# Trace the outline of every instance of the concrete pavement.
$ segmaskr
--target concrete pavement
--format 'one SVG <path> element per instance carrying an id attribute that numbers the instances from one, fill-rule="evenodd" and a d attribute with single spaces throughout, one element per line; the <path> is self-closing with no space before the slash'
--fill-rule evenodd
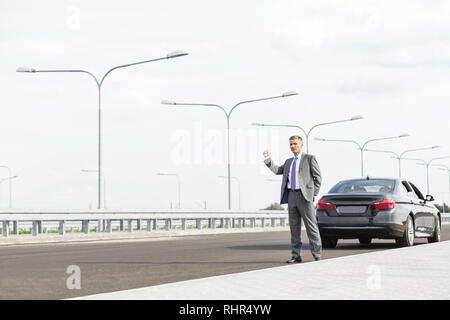
<path id="1" fill-rule="evenodd" d="M 75 299 L 127 299 L 148 300 L 159 299 L 182 300 L 234 300 L 324 299 L 450 299 L 450 240 L 437 243 L 416 245 L 412 247 L 393 249 L 329 259 L 316 262 L 297 264 L 252 271 L 178 282 L 136 289 L 85 296 Z"/>

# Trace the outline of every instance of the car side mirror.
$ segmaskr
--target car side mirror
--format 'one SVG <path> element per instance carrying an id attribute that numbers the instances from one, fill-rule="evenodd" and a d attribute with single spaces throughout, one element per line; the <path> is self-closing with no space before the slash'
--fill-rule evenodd
<path id="1" fill-rule="evenodd" d="M 431 195 L 426 195 L 426 199 L 424 199 L 428 202 L 434 201 L 434 197 Z"/>

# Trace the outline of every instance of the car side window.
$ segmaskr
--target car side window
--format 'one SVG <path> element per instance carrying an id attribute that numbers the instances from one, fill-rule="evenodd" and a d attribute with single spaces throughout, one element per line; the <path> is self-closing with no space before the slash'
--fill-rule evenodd
<path id="1" fill-rule="evenodd" d="M 418 199 L 424 200 L 425 199 L 423 195 L 415 185 L 410 182 L 409 183 L 412 188 L 414 192 L 414 193 Z"/>
<path id="2" fill-rule="evenodd" d="M 408 196 L 413 199 L 419 199 L 419 198 L 412 188 L 410 184 L 406 181 L 403 181 L 402 183 L 405 187 L 407 191 Z"/>
<path id="3" fill-rule="evenodd" d="M 409 192 L 412 192 L 412 190 L 409 185 L 407 185 L 406 181 L 402 181 L 402 182 L 399 186 L 399 190 L 401 195 L 405 196 L 409 196 Z"/>

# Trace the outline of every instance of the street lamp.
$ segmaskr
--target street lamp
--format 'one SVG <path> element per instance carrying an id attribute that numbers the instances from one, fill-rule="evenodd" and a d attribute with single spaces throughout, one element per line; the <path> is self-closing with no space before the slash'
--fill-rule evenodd
<path id="1" fill-rule="evenodd" d="M 256 123 L 257 122 L 252 123 L 252 125 L 259 126 L 263 126 L 282 127 L 292 127 L 300 129 L 305 134 L 306 144 L 306 151 L 308 154 L 309 150 L 309 137 L 312 130 L 317 127 L 320 126 L 338 123 L 352 121 L 356 120 L 365 119 L 361 116 L 355 116 L 351 118 L 343 120 L 334 121 L 322 123 L 317 124 L 311 127 L 307 133 L 302 127 L 295 125 L 274 124 L 270 124 Z"/>
<path id="2" fill-rule="evenodd" d="M 100 209 L 101 199 L 101 137 L 101 89 L 104 81 L 107 76 L 113 71 L 117 69 L 128 67 L 141 64 L 174 58 L 184 56 L 189 54 L 179 50 L 173 52 L 169 53 L 164 57 L 148 60 L 127 64 L 117 66 L 110 69 L 106 72 L 100 80 L 91 73 L 87 71 L 83 70 L 39 70 L 32 68 L 19 67 L 16 71 L 17 72 L 33 73 L 44 72 L 69 73 L 83 73 L 87 74 L 93 78 L 97 85 L 98 93 L 98 171 L 98 209 Z"/>
<path id="3" fill-rule="evenodd" d="M 166 176 L 175 176 L 177 178 L 178 190 L 178 208 L 181 209 L 181 193 L 180 178 L 178 174 L 172 173 L 157 173 L 157 175 Z"/>
<path id="4" fill-rule="evenodd" d="M 416 164 L 421 165 L 427 166 L 426 167 L 427 181 L 427 194 L 429 194 L 430 193 L 429 188 L 429 168 L 432 162 L 436 160 L 445 159 L 450 158 L 450 156 L 446 156 L 442 157 L 438 157 L 430 159 L 428 162 L 422 159 L 414 158 L 404 158 L 404 160 L 412 160 L 419 161 L 421 162 Z"/>
<path id="5" fill-rule="evenodd" d="M 102 172 L 103 186 L 103 206 L 105 210 L 106 208 L 106 180 L 104 172 Z M 95 170 L 90 170 L 82 169 L 81 172 L 88 173 L 96 173 L 99 171 Z"/>
<path id="6" fill-rule="evenodd" d="M 1 183 L 4 181 L 9 180 L 10 184 L 11 182 L 11 180 L 17 178 L 18 176 L 16 175 L 14 176 L 10 176 L 6 178 L 0 179 L 0 185 L 1 187 Z M 10 191 L 10 199 L 9 206 L 11 209 L 11 190 L 9 187 Z"/>
<path id="7" fill-rule="evenodd" d="M 395 156 L 394 158 L 398 160 L 399 178 L 401 178 L 401 160 L 404 155 L 405 154 L 409 152 L 427 150 L 440 148 L 440 146 L 436 145 L 435 146 L 420 148 L 415 149 L 411 149 L 401 152 L 403 153 L 397 154 L 396 152 L 385 150 L 377 150 L 365 149 L 365 151 L 374 152 L 381 152 L 394 154 Z"/>
<path id="8" fill-rule="evenodd" d="M 291 96 L 298 95 L 298 93 L 293 91 L 287 91 L 278 96 L 249 100 L 243 101 L 236 104 L 232 107 L 230 111 L 227 112 L 224 108 L 219 105 L 215 104 L 191 103 L 182 103 L 166 100 L 161 101 L 161 104 L 176 106 L 180 105 L 185 106 L 202 106 L 215 107 L 221 109 L 224 113 L 226 117 L 227 123 L 227 161 L 228 175 L 227 173 L 228 179 L 228 209 L 231 210 L 231 178 L 230 149 L 230 117 L 235 108 L 242 104 L 250 103 L 255 102 L 273 99 L 280 98 L 290 97 Z"/>
<path id="9" fill-rule="evenodd" d="M 12 183 L 11 181 L 12 179 L 13 178 L 9 179 L 9 207 L 11 210 L 12 206 Z M 8 166 L 4 165 L 0 165 L 0 168 L 4 168 L 8 170 L 9 176 L 10 177 L 12 176 L 11 171 L 11 170 Z M 17 177 L 16 175 L 15 177 Z"/>
<path id="10" fill-rule="evenodd" d="M 240 180 L 236 177 L 231 177 L 231 178 L 236 180 L 238 185 L 238 195 L 239 197 L 238 196 L 239 202 L 239 210 L 241 210 L 241 193 Z M 220 178 L 225 178 L 226 180 L 227 176 L 217 176 Z"/>
<path id="11" fill-rule="evenodd" d="M 449 179 L 449 201 L 450 199 L 450 168 L 448 166 L 441 164 L 436 164 L 434 165 L 439 167 L 439 170 L 447 171 Z M 443 205 L 444 211 L 445 209 L 445 202 Z M 450 200 L 448 205 L 449 207 L 450 205 Z"/>
<path id="12" fill-rule="evenodd" d="M 359 143 L 353 140 L 344 140 L 332 139 L 316 138 L 314 139 L 318 141 L 339 142 L 346 142 L 353 143 L 357 145 L 360 151 L 361 165 L 361 176 L 364 177 L 364 171 L 363 152 L 366 150 L 364 149 L 367 144 L 371 142 L 384 140 L 400 138 L 407 137 L 410 135 L 408 134 L 401 134 L 401 135 L 389 137 L 371 139 L 366 141 L 362 144 Z"/>

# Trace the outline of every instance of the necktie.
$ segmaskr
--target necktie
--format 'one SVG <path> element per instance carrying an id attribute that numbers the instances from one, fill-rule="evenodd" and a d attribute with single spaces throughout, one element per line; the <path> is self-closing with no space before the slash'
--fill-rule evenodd
<path id="1" fill-rule="evenodd" d="M 291 180 L 291 189 L 294 190 L 296 189 L 296 165 L 297 157 L 295 157 L 292 166 L 291 177 L 290 182 Z"/>

